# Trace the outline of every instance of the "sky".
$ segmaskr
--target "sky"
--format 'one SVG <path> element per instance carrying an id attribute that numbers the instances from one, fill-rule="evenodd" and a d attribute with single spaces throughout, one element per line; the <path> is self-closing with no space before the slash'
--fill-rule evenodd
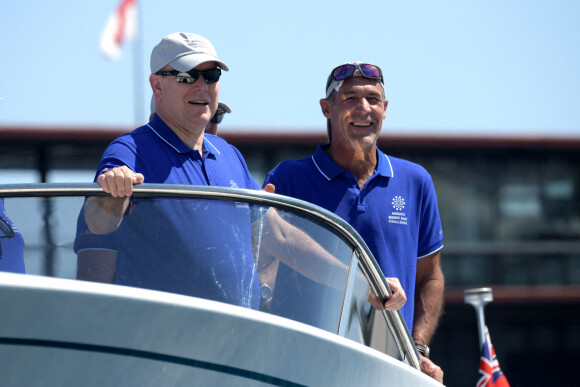
<path id="1" fill-rule="evenodd" d="M 230 68 L 220 79 L 220 99 L 233 108 L 220 127 L 222 132 L 306 132 L 325 133 L 326 123 L 318 105 L 330 70 L 346 61 L 362 61 L 377 64 L 383 69 L 388 106 L 383 132 L 398 135 L 420 135 L 511 136 L 580 138 L 580 0 L 399 1 L 323 1 L 231 0 L 197 2 L 189 0 L 139 1 L 139 40 L 124 44 L 122 59 L 114 61 L 102 56 L 98 46 L 101 33 L 109 16 L 121 0 L 80 1 L 76 0 L 21 0 L 3 3 L 0 14 L 0 126 L 17 126 L 133 128 L 147 121 L 151 91 L 148 81 L 150 51 L 163 36 L 176 32 L 200 33 L 213 43 L 220 57 Z"/>

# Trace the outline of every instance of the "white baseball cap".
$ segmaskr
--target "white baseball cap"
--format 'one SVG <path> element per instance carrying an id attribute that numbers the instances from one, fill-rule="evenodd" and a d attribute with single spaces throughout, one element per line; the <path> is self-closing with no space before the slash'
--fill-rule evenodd
<path id="1" fill-rule="evenodd" d="M 163 38 L 153 49 L 151 54 L 150 63 L 151 72 L 154 73 L 169 65 L 179 72 L 186 72 L 194 68 L 203 63 L 212 61 L 217 62 L 220 68 L 226 71 L 230 70 L 224 62 L 219 60 L 215 49 L 211 42 L 202 36 L 196 34 L 179 32 L 171 34 Z"/>

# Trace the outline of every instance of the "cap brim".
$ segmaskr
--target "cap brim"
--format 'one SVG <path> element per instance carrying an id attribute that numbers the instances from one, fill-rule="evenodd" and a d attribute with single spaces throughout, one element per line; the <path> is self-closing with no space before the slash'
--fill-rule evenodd
<path id="1" fill-rule="evenodd" d="M 221 61 L 216 57 L 212 55 L 206 54 L 187 54 L 189 55 L 184 55 L 174 60 L 168 64 L 176 70 L 181 72 L 185 72 L 193 69 L 203 63 L 210 62 L 216 62 L 221 69 L 228 71 L 229 69 L 227 65 Z"/>

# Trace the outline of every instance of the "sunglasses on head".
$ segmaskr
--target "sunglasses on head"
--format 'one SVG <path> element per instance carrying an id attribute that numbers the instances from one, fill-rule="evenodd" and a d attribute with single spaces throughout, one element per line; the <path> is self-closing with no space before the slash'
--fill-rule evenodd
<path id="1" fill-rule="evenodd" d="M 210 84 L 218 82 L 220 78 L 221 74 L 221 68 L 215 68 L 207 70 L 203 71 L 195 70 L 190 70 L 186 72 L 180 72 L 176 70 L 166 71 L 159 71 L 154 74 L 164 76 L 175 76 L 178 83 L 182 83 L 191 84 L 195 83 L 198 79 L 201 74 L 206 84 Z"/>
<path id="2" fill-rule="evenodd" d="M 226 114 L 225 110 L 218 108 L 213 116 L 210 121 L 210 123 L 216 124 L 220 124 L 221 123 L 223 119 L 225 114 Z"/>
<path id="3" fill-rule="evenodd" d="M 353 64 L 345 64 L 337 67 L 332 71 L 333 79 L 338 81 L 347 79 L 355 76 L 356 71 L 359 70 L 361 75 L 365 77 L 376 79 L 384 85 L 383 77 L 381 69 L 377 66 L 372 64 L 360 63 L 355 63 Z"/>

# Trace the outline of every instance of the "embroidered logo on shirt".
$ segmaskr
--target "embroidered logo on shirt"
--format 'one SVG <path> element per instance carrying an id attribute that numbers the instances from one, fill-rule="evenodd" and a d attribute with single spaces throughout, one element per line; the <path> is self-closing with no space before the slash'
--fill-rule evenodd
<path id="1" fill-rule="evenodd" d="M 405 199 L 400 196 L 396 196 L 392 199 L 392 203 L 393 207 L 396 211 L 402 211 L 405 207 Z"/>
<path id="2" fill-rule="evenodd" d="M 233 188 L 238 188 L 238 187 L 237 183 L 233 180 L 230 180 L 230 187 Z"/>
<path id="3" fill-rule="evenodd" d="M 405 209 L 405 201 L 403 197 L 399 196 L 395 196 L 392 200 L 392 205 L 394 210 L 388 218 L 388 222 L 395 224 L 407 225 L 407 217 L 405 212 L 401 212 Z"/>

